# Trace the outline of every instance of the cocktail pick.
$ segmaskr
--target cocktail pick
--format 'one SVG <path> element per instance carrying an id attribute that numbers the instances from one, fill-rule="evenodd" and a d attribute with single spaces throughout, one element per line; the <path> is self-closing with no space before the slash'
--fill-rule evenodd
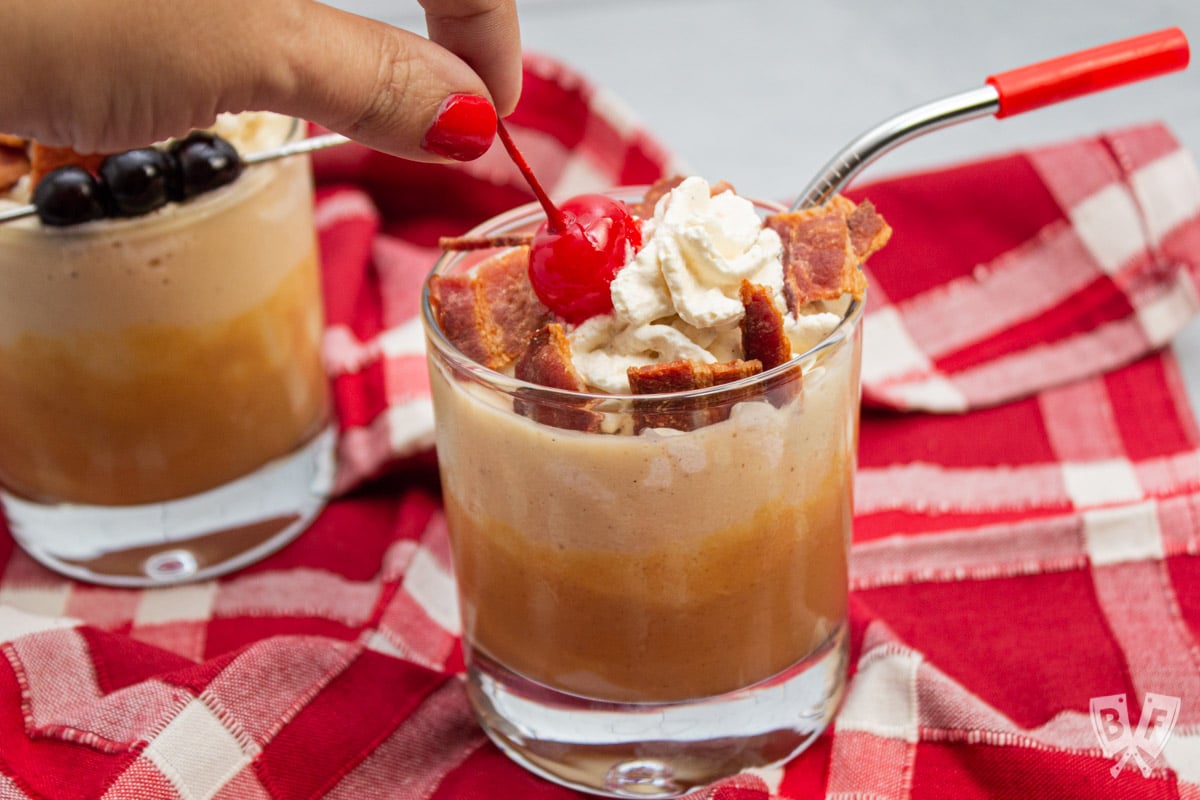
<path id="1" fill-rule="evenodd" d="M 991 115 L 1003 118 L 1085 95 L 1177 71 L 1186 67 L 1190 57 L 1188 40 L 1179 28 L 1168 28 L 1070 54 L 989 76 L 984 86 L 940 99 L 911 109 L 886 120 L 857 137 L 832 158 L 798 196 L 791 210 L 822 205 L 865 167 L 900 144 L 927 133 L 969 120 Z"/>

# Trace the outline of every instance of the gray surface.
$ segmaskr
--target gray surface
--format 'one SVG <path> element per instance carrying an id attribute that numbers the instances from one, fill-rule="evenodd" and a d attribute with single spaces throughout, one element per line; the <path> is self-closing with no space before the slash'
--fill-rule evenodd
<path id="1" fill-rule="evenodd" d="M 873 1 L 832 3 L 787 0 L 526 0 L 519 2 L 524 47 L 560 58 L 624 100 L 654 133 L 702 175 L 731 180 L 746 194 L 777 198 L 792 197 L 844 143 L 883 118 L 926 101 L 982 85 L 988 74 L 1175 24 L 1200 43 L 1199 0 L 975 0 L 963 3 Z M 1191 150 L 1200 151 L 1200 68 L 1000 121 L 984 119 L 903 146 L 863 175 L 871 177 L 1155 119 L 1164 119 Z M 336 0 L 331 4 L 424 33 L 423 18 L 415 0 Z"/>
<path id="2" fill-rule="evenodd" d="M 1181 27 L 1196 49 L 1200 47 L 1200 0 L 1023 0 L 808 2 L 797 0 L 526 0 L 519 2 L 524 48 L 555 56 L 623 99 L 645 125 L 700 175 L 730 180 L 746 194 L 779 199 L 792 198 L 843 144 L 888 116 L 927 101 L 980 86 L 989 74 L 1169 26 Z M 976 120 L 904 145 L 867 170 L 863 180 L 1069 138 L 1153 120 L 1163 120 L 1190 151 L 1200 154 L 1200 64 L 1187 71 L 1011 118 Z M 423 16 L 415 0 L 335 0 L 330 4 L 424 33 Z M 1200 323 L 1193 324 L 1176 342 L 1194 407 L 1200 408 Z"/>

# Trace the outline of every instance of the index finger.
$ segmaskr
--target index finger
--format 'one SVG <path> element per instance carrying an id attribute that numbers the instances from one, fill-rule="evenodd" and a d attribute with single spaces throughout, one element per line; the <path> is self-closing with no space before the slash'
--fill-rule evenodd
<path id="1" fill-rule="evenodd" d="M 521 91 L 521 52 L 519 27 L 515 0 L 419 0 L 426 13 L 427 31 L 430 39 L 455 54 L 469 65 L 484 81 L 500 116 L 508 115 L 515 107 Z"/>

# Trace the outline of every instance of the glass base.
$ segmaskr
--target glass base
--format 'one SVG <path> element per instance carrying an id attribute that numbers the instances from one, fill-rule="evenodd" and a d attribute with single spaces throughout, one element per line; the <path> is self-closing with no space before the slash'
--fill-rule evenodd
<path id="1" fill-rule="evenodd" d="M 844 692 L 849 642 L 844 623 L 809 657 L 765 681 L 739 691 L 695 701 L 664 704 L 626 704 L 597 701 L 563 693 L 513 674 L 478 652 L 473 655 L 467 674 L 467 691 L 476 713 L 487 734 L 508 756 L 536 774 L 570 788 L 609 797 L 628 798 L 672 798 L 748 768 L 770 767 L 787 761 L 811 744 L 830 723 Z"/>
<path id="2" fill-rule="evenodd" d="M 202 493 L 167 502 L 130 506 L 99 506 L 76 504 L 40 504 L 0 491 L 9 529 L 18 545 L 34 559 L 54 571 L 85 582 L 122 587 L 151 587 L 203 580 L 226 574 L 270 555 L 297 537 L 324 507 L 332 486 L 336 433 L 331 425 L 301 448 L 233 482 Z"/>

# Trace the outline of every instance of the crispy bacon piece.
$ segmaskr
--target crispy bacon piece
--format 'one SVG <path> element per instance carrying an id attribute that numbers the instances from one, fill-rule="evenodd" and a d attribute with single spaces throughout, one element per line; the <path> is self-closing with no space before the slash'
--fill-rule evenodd
<path id="1" fill-rule="evenodd" d="M 684 176 L 678 175 L 661 178 L 651 185 L 642 200 L 629 206 L 630 213 L 641 219 L 652 219 L 657 201 L 675 188 L 684 180 Z M 726 181 L 722 180 L 710 186 L 710 196 L 715 196 L 723 192 L 735 192 L 733 185 Z"/>
<path id="2" fill-rule="evenodd" d="M 11 147 L 0 144 L 0 192 L 5 192 L 14 186 L 20 178 L 30 171 L 30 163 L 23 148 Z"/>
<path id="3" fill-rule="evenodd" d="M 440 328 L 455 346 L 468 357 L 492 369 L 504 368 L 524 350 L 531 334 L 548 318 L 549 312 L 536 297 L 527 277 L 529 253 L 528 248 L 519 248 L 499 254 L 480 264 L 472 275 L 436 276 L 430 280 L 430 301 Z"/>
<path id="4" fill-rule="evenodd" d="M 81 154 L 68 147 L 51 147 L 33 140 L 29 147 L 29 154 L 31 165 L 31 180 L 35 186 L 45 174 L 59 167 L 73 164 L 81 166 L 94 174 L 107 154 Z"/>
<path id="5" fill-rule="evenodd" d="M 836 299 L 848 293 L 861 300 L 866 288 L 866 279 L 859 264 L 889 240 L 891 229 L 868 202 L 858 206 L 839 195 L 822 207 L 778 214 L 768 217 L 765 224 L 779 234 L 783 244 L 783 259 L 785 267 L 785 295 L 791 312 L 815 300 Z"/>
<path id="6" fill-rule="evenodd" d="M 651 394 L 686 391 L 706 388 L 727 383 L 759 373 L 763 368 L 760 362 L 740 360 L 710 364 L 689 360 L 681 360 L 628 368 L 628 376 L 633 394 Z"/>
<path id="7" fill-rule="evenodd" d="M 746 359 L 760 361 L 763 370 L 769 370 L 789 360 L 792 354 L 790 342 L 784 330 L 784 317 L 774 304 L 770 291 L 764 287 L 744 280 L 741 285 L 740 294 L 745 313 L 739 324 L 742 338 L 743 354 Z"/>
<path id="8" fill-rule="evenodd" d="M 466 356 L 485 365 L 493 359 L 486 329 L 489 327 L 486 314 L 480 309 L 476 298 L 474 281 L 467 275 L 435 276 L 430 279 L 430 302 L 439 326 L 447 338 Z"/>
<path id="9" fill-rule="evenodd" d="M 743 349 L 746 358 L 758 360 L 766 371 L 789 361 L 792 356 L 792 347 L 784 328 L 784 316 L 775 306 L 770 292 L 764 287 L 743 280 L 741 287 L 741 299 L 746 312 L 739 324 L 741 329 Z M 763 387 L 763 392 L 769 401 L 777 407 L 781 407 L 802 391 L 802 374 L 798 366 Z"/>
<path id="10" fill-rule="evenodd" d="M 852 244 L 845 216 L 834 209 L 824 207 L 774 215 L 767 218 L 766 225 L 777 232 L 782 240 L 783 252 L 785 297 L 792 312 L 814 300 L 838 298 L 848 292 L 860 297 L 865 288 L 864 282 Z"/>
<path id="11" fill-rule="evenodd" d="M 741 360 L 714 364 L 705 364 L 689 360 L 679 360 L 628 369 L 628 376 L 633 394 L 676 393 L 722 385 L 760 373 L 763 368 L 761 362 Z M 634 414 L 635 433 L 648 428 L 671 428 L 683 431 L 688 431 L 727 419 L 733 405 L 750 397 L 754 389 L 731 396 L 723 396 L 717 406 L 712 398 L 674 398 L 640 403 Z"/>
<path id="12" fill-rule="evenodd" d="M 534 235 L 530 233 L 515 233 L 513 234 L 501 234 L 485 237 L 460 236 L 456 237 L 439 237 L 439 247 L 444 250 L 451 251 L 465 251 L 495 248 L 530 246 Z"/>
<path id="13" fill-rule="evenodd" d="M 869 200 L 857 205 L 843 195 L 835 195 L 829 202 L 829 207 L 837 210 L 845 215 L 852 245 L 860 263 L 886 245 L 892 233 L 891 229 Z"/>
<path id="14" fill-rule="evenodd" d="M 520 354 L 525 348 L 530 336 L 549 316 L 549 311 L 537 297 L 528 278 L 529 248 L 521 248 L 506 252 L 479 265 L 475 272 L 476 292 L 484 307 L 490 310 L 499 350 L 506 362 Z"/>
<path id="15" fill-rule="evenodd" d="M 586 385 L 572 364 L 570 345 L 562 325 L 551 322 L 537 330 L 515 363 L 514 374 L 518 379 L 552 388 L 578 392 L 586 391 Z M 589 409 L 587 401 L 574 403 L 560 398 L 544 396 L 530 397 L 515 400 L 514 410 L 540 423 L 559 428 L 589 432 L 599 431 L 601 415 Z"/>
<path id="16" fill-rule="evenodd" d="M 27 147 L 27 141 L 25 138 L 17 136 L 13 134 L 4 133 L 0 132 L 0 147 L 15 148 L 23 150 Z"/>
<path id="17" fill-rule="evenodd" d="M 562 325 L 558 323 L 550 323 L 539 328 L 532 336 L 527 347 L 514 364 L 514 374 L 518 379 L 543 386 L 577 392 L 586 391 L 586 385 L 572 363 L 570 345 Z"/>
<path id="18" fill-rule="evenodd" d="M 641 219 L 652 219 L 657 201 L 667 194 L 684 180 L 684 176 L 679 175 L 661 177 L 650 186 L 642 200 L 629 206 L 629 210 L 632 215 Z"/>

